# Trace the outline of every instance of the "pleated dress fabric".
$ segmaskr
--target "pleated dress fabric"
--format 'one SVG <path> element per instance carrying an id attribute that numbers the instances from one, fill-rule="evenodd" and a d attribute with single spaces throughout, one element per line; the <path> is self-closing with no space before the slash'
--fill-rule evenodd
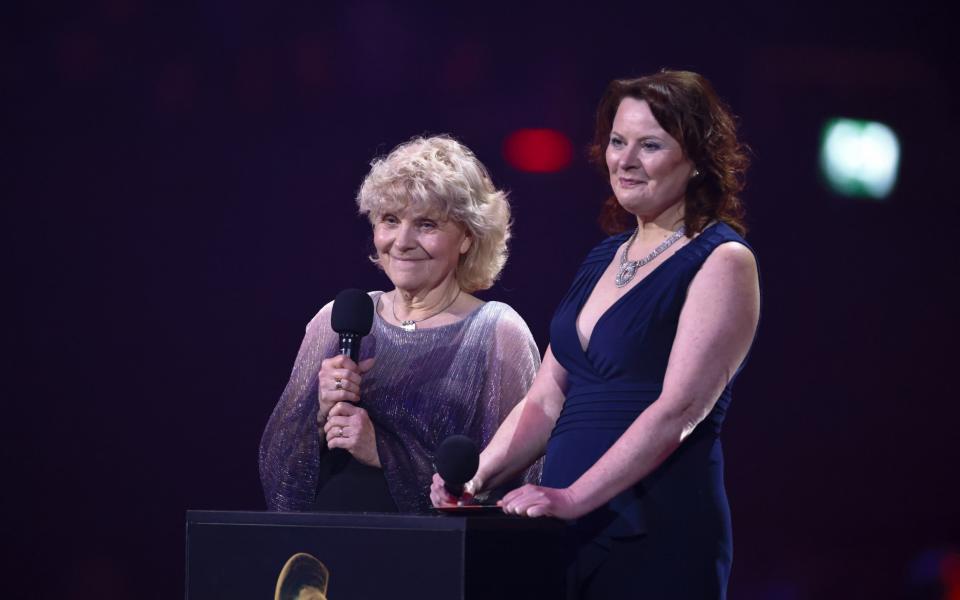
<path id="1" fill-rule="evenodd" d="M 568 374 L 568 387 L 564 406 L 548 443 L 542 485 L 561 488 L 570 485 L 599 459 L 643 411 L 658 398 L 688 287 L 710 253 L 723 242 L 746 242 L 726 224 L 715 223 L 665 260 L 616 302 L 598 320 L 585 351 L 577 334 L 576 319 L 599 279 L 631 232 L 607 238 L 588 254 L 554 316 L 550 329 L 552 352 Z M 707 417 L 668 459 L 651 474 L 571 526 L 571 596 L 579 598 L 724 598 L 732 559 L 732 536 L 729 506 L 724 489 L 720 430 L 731 401 L 731 380 Z"/>

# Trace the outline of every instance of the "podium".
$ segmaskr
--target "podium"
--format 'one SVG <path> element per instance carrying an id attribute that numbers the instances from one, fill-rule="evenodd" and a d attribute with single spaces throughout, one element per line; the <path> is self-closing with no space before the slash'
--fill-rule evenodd
<path id="1" fill-rule="evenodd" d="M 564 525 L 556 520 L 509 517 L 501 513 L 472 516 L 449 515 L 419 516 L 365 513 L 293 513 L 188 511 L 186 518 L 186 596 L 188 600 L 229 599 L 273 600 L 283 565 L 295 554 L 306 553 L 321 562 L 328 572 L 327 600 L 415 599 L 424 600 L 524 599 L 563 598 L 565 588 Z"/>

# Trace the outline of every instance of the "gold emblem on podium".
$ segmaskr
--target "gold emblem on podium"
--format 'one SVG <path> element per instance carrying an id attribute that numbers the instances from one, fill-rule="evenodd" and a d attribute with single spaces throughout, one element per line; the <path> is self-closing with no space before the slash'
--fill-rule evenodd
<path id="1" fill-rule="evenodd" d="M 329 577 L 329 570 L 320 560 L 307 553 L 297 553 L 290 557 L 282 569 L 277 581 L 274 600 L 327 600 L 327 593 Z"/>

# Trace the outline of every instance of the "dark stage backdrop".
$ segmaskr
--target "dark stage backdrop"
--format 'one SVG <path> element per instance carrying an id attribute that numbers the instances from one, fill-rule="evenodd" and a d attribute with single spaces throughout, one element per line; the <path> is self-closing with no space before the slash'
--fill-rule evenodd
<path id="1" fill-rule="evenodd" d="M 697 69 L 708 76 L 742 119 L 742 134 L 755 153 L 746 198 L 763 280 L 763 316 L 754 353 L 737 386 L 724 437 L 736 546 L 731 596 L 756 599 L 941 597 L 941 574 L 955 578 L 960 526 L 955 349 L 958 332 L 955 175 L 960 164 L 950 21 L 923 2 L 869 5 L 789 3 L 759 9 L 733 3 L 691 4 L 593 3 L 560 11 L 555 3 L 436 5 L 368 1 L 265 3 L 104 0 L 62 7 L 46 3 L 5 4 L 2 10 L 2 196 L 7 358 L 4 373 L 4 586 L 38 598 L 172 598 L 182 593 L 185 509 L 262 509 L 256 456 L 260 433 L 285 383 L 307 320 L 342 287 L 384 289 L 389 283 L 369 264 L 370 230 L 352 201 L 370 159 L 415 134 L 451 132 L 472 147 L 511 196 L 516 220 L 512 256 L 501 281 L 482 297 L 509 302 L 527 319 L 542 349 L 546 347 L 548 320 L 583 255 L 602 235 L 593 222 L 607 189 L 584 159 L 595 104 L 607 80 L 668 67 Z M 885 203 L 842 199 L 828 192 L 817 177 L 817 145 L 824 120 L 836 115 L 879 119 L 900 134 L 904 161 L 895 194 Z M 500 150 L 507 134 L 523 127 L 549 127 L 568 135 L 577 150 L 571 167 L 555 174 L 525 174 L 508 165 Z"/>

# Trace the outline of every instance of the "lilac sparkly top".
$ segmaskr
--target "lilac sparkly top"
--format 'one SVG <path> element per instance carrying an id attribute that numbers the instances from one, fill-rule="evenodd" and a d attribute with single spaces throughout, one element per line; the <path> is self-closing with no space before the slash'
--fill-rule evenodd
<path id="1" fill-rule="evenodd" d="M 361 341 L 361 359 L 376 357 L 375 365 L 362 379 L 360 406 L 366 409 L 375 428 L 378 452 L 390 493 L 400 512 L 423 512 L 430 509 L 429 494 L 435 449 L 448 435 L 465 434 L 485 447 L 502 421 L 529 388 L 540 362 L 538 349 L 526 323 L 510 306 L 499 302 L 487 302 L 462 320 L 451 324 L 408 332 L 375 316 L 372 332 Z M 322 308 L 309 324 L 288 383 L 266 426 L 260 445 L 260 475 L 268 508 L 277 511 L 310 511 L 317 491 L 320 456 L 327 449 L 317 424 L 318 394 L 317 376 L 321 361 L 338 353 L 338 338 L 330 326 L 332 303 Z M 539 462 L 523 476 L 528 482 L 539 479 Z M 371 292 L 375 303 L 382 292 Z"/>

